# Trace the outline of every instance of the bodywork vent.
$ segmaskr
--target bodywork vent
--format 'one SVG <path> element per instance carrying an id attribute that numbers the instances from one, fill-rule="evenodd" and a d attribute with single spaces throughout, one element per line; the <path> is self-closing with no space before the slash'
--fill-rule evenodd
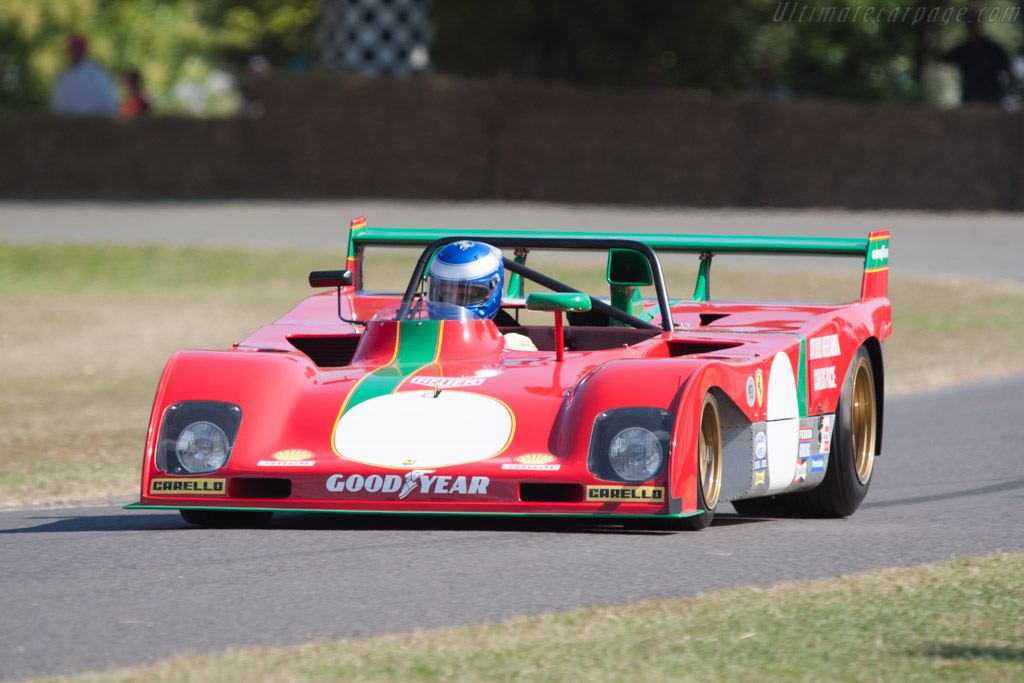
<path id="1" fill-rule="evenodd" d="M 520 483 L 520 500 L 524 502 L 583 502 L 583 486 L 579 484 L 555 483 Z"/>
<path id="2" fill-rule="evenodd" d="M 680 340 L 671 340 L 667 343 L 670 357 L 674 357 L 698 354 L 714 354 L 735 347 L 740 346 L 740 342 L 715 342 Z"/>
<path id="3" fill-rule="evenodd" d="M 228 493 L 232 498 L 251 499 L 284 499 L 291 496 L 292 481 L 288 479 L 270 478 L 234 478 L 229 482 Z"/>
<path id="4" fill-rule="evenodd" d="M 288 337 L 288 341 L 297 349 L 306 355 L 319 367 L 336 367 L 350 364 L 361 336 L 357 335 L 346 335 L 344 336 L 296 336 Z"/>

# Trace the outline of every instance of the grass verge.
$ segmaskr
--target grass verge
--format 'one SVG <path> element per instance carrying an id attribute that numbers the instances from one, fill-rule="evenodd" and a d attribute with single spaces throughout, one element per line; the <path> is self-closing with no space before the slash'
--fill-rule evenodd
<path id="1" fill-rule="evenodd" d="M 565 614 L 519 617 L 497 625 L 464 627 L 354 641 L 311 643 L 289 648 L 246 648 L 213 655 L 182 656 L 142 667 L 51 680 L 70 681 L 319 681 L 532 681 L 735 680 L 750 677 L 760 680 L 928 681 L 939 680 L 1021 680 L 1024 676 L 1024 554 L 1001 554 L 906 569 L 888 569 L 839 578 L 780 585 L 766 589 L 744 588 L 694 598 L 590 609 Z"/>
<path id="2" fill-rule="evenodd" d="M 342 254 L 255 252 L 145 247 L 71 246 L 0 246 L 0 394 L 0 508 L 130 494 L 135 490 L 151 402 L 164 362 L 178 348 L 226 348 L 263 324 L 274 320 L 311 292 L 305 280 L 308 271 L 341 266 Z M 895 334 L 886 346 L 887 391 L 899 393 L 1024 370 L 1018 341 L 1024 333 L 1024 288 L 956 280 L 905 277 L 896 272 L 891 281 Z M 718 270 L 712 292 L 720 298 L 738 298 L 755 289 L 761 299 L 802 300 L 811 289 L 819 298 L 842 300 L 859 291 L 847 274 Z M 553 273 L 569 282 L 600 283 L 601 271 L 562 262 Z M 403 289 L 409 271 L 406 263 L 384 260 L 375 265 L 386 274 L 378 283 Z M 666 276 L 674 293 L 686 295 L 692 285 L 692 273 L 668 269 Z"/>

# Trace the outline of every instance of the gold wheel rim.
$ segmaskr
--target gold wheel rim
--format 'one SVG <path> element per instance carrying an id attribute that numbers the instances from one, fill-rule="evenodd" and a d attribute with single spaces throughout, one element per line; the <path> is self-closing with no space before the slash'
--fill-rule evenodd
<path id="1" fill-rule="evenodd" d="M 875 395 L 872 376 L 867 362 L 862 357 L 855 371 L 852 398 L 851 424 L 854 464 L 857 477 L 862 485 L 867 484 L 872 474 L 876 439 L 876 416 Z"/>
<path id="2" fill-rule="evenodd" d="M 713 396 L 709 395 L 705 399 L 701 419 L 698 446 L 698 468 L 706 509 L 711 510 L 716 507 L 720 493 L 722 469 L 722 456 L 721 433 L 717 404 Z"/>

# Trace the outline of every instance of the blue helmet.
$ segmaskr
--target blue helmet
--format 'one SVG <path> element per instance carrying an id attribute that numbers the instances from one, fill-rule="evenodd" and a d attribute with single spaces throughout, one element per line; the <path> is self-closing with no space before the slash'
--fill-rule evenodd
<path id="1" fill-rule="evenodd" d="M 493 318 L 498 312 L 504 280 L 502 256 L 500 250 L 492 246 L 479 242 L 464 240 L 447 244 L 437 252 L 430 266 L 427 276 L 427 302 L 455 304 L 469 309 L 480 318 Z"/>

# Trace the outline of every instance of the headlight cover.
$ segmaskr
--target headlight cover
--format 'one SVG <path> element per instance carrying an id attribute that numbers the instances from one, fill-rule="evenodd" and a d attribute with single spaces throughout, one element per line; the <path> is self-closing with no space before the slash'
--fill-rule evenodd
<path id="1" fill-rule="evenodd" d="M 668 457 L 673 426 L 672 414 L 662 409 L 650 407 L 631 407 L 604 411 L 597 416 L 593 428 L 588 458 L 588 467 L 598 478 L 611 481 L 634 482 L 649 481 L 660 474 Z"/>
<path id="2" fill-rule="evenodd" d="M 664 457 L 661 443 L 655 434 L 643 427 L 630 427 L 621 431 L 611 440 L 608 456 L 611 467 L 618 476 L 627 481 L 647 481 L 660 471 Z"/>
<path id="3" fill-rule="evenodd" d="M 207 421 L 190 423 L 178 436 L 175 449 L 176 458 L 182 467 L 189 473 L 200 474 L 216 471 L 226 463 L 230 452 L 231 446 L 224 431 L 217 425 Z"/>
<path id="4" fill-rule="evenodd" d="M 186 401 L 173 404 L 166 409 L 162 420 L 156 452 L 156 466 L 169 474 L 204 474 L 214 472 L 226 465 L 238 432 L 242 414 L 240 407 L 231 403 L 216 401 Z"/>

